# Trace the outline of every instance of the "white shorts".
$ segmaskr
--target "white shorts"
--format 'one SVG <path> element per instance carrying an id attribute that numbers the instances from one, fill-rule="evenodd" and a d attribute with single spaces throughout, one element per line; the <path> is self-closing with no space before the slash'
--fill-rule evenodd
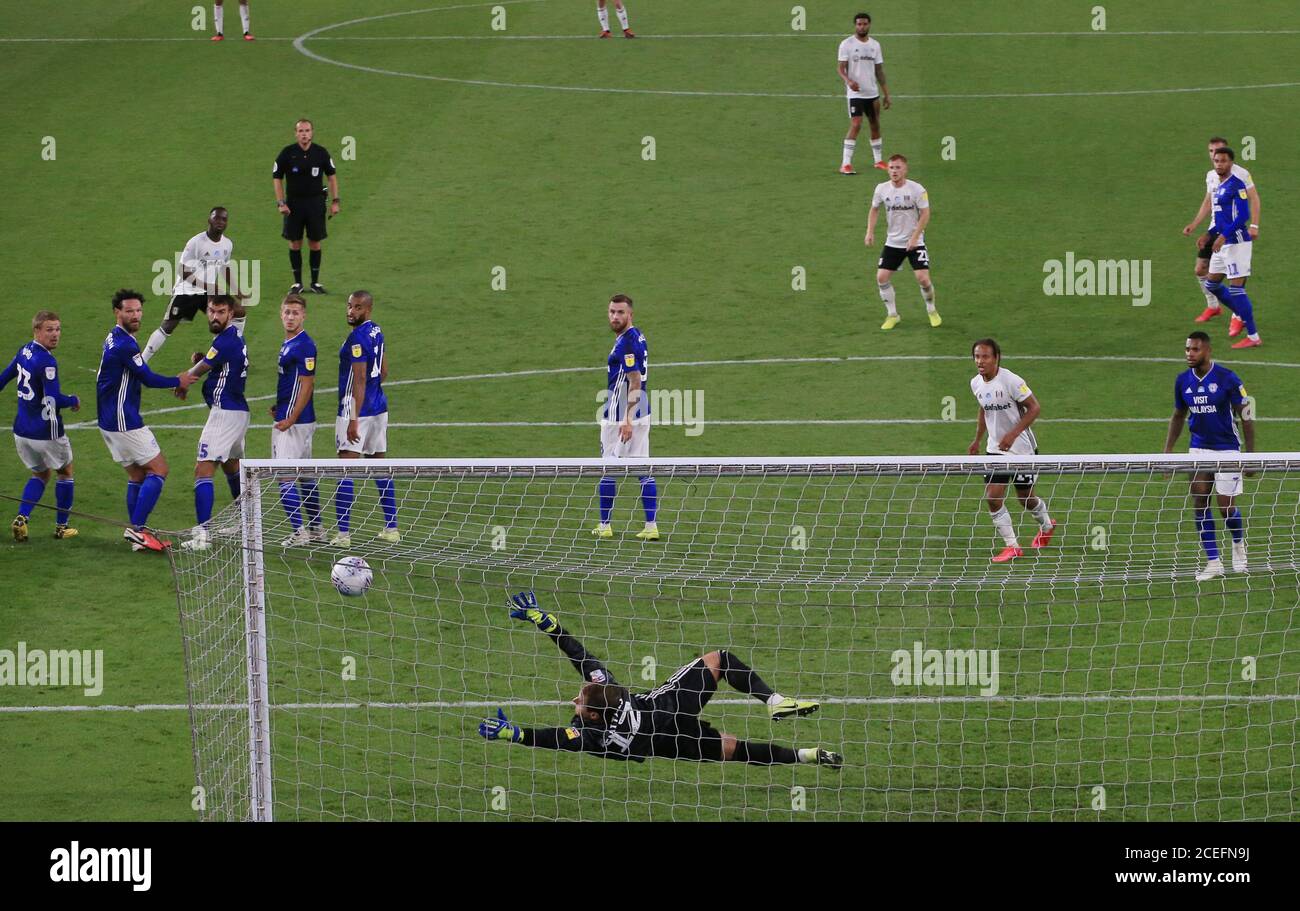
<path id="1" fill-rule="evenodd" d="M 1251 275 L 1251 262 L 1253 243 L 1245 242 L 1244 243 L 1226 244 L 1211 255 L 1209 270 L 1210 274 L 1223 274 L 1228 279 L 1241 278 Z"/>
<path id="2" fill-rule="evenodd" d="M 1215 491 L 1220 495 L 1234 497 L 1242 494 L 1244 489 L 1243 475 L 1239 472 L 1214 472 Z M 1194 448 L 1189 450 L 1189 455 L 1220 456 L 1239 454 L 1235 449 L 1226 451 Z"/>
<path id="3" fill-rule="evenodd" d="M 273 459 L 305 460 L 312 458 L 312 439 L 317 425 L 313 422 L 304 424 L 296 423 L 285 432 L 272 428 L 271 452 Z"/>
<path id="4" fill-rule="evenodd" d="M 29 469 L 34 472 L 60 469 L 70 464 L 73 459 L 71 444 L 66 436 L 53 440 L 36 440 L 15 435 L 14 439 L 20 461 Z"/>
<path id="5" fill-rule="evenodd" d="M 245 435 L 250 422 L 250 412 L 218 408 L 211 408 L 199 440 L 196 457 L 198 461 L 224 462 L 241 459 L 244 453 Z"/>
<path id="6" fill-rule="evenodd" d="M 350 442 L 347 438 L 348 420 L 341 417 L 337 418 L 335 428 L 336 452 L 355 452 L 365 456 L 387 452 L 386 433 L 388 421 L 388 412 L 376 415 L 359 417 L 358 424 L 359 442 Z"/>
<path id="7" fill-rule="evenodd" d="M 632 422 L 632 437 L 626 442 L 621 441 L 619 432 L 620 422 L 601 421 L 601 458 L 649 458 L 649 439 L 650 423 L 648 419 Z"/>
<path id="8" fill-rule="evenodd" d="M 160 454 L 161 450 L 152 431 L 147 426 L 132 430 L 124 431 L 109 431 L 101 429 L 101 435 L 114 461 L 123 466 L 145 466 Z"/>

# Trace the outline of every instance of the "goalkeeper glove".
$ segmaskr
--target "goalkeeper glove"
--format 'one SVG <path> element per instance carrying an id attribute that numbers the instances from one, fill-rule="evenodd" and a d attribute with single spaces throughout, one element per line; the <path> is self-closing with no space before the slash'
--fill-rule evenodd
<path id="1" fill-rule="evenodd" d="M 530 621 L 536 625 L 542 632 L 551 633 L 559 627 L 558 621 L 554 615 L 539 608 L 535 592 L 531 591 L 521 592 L 511 596 L 510 601 L 514 606 L 509 615 L 511 618 Z"/>
<path id="2" fill-rule="evenodd" d="M 523 742 L 524 734 L 520 727 L 508 721 L 503 709 L 498 708 L 497 719 L 486 719 L 479 724 L 478 731 L 479 735 L 489 740 L 505 739 L 513 743 Z"/>

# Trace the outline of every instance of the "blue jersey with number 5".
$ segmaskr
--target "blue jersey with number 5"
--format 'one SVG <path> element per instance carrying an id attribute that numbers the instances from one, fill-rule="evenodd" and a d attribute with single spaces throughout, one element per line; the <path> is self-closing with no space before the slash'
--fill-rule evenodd
<path id="1" fill-rule="evenodd" d="M 388 405 L 382 385 L 381 375 L 384 358 L 384 339 L 381 327 L 369 320 L 353 329 L 339 351 L 340 361 L 338 386 L 339 394 L 338 416 L 351 419 L 353 403 L 353 364 L 362 363 L 365 368 L 365 390 L 361 410 L 355 417 L 374 416 L 388 412 Z"/>

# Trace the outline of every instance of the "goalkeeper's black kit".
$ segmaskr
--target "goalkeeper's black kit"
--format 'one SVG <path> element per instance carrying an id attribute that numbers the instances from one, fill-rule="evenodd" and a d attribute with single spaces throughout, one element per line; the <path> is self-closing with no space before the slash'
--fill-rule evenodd
<path id="1" fill-rule="evenodd" d="M 650 757 L 719 761 L 723 759 L 721 735 L 707 723 L 699 720 L 698 714 L 717 689 L 717 682 L 701 658 L 674 673 L 665 683 L 648 693 L 632 694 L 623 686 L 619 704 L 607 713 L 608 721 L 593 722 L 575 714 L 567 727 L 530 729 L 522 728 L 522 744 L 541 748 L 590 753 L 609 759 L 641 762 Z M 548 635 L 568 658 L 585 681 L 618 685 L 603 663 L 588 652 L 580 642 L 557 625 Z"/>

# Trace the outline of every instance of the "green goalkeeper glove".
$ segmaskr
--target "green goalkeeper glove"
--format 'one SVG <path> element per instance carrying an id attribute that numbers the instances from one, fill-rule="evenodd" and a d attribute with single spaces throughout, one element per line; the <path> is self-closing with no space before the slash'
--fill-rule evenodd
<path id="1" fill-rule="evenodd" d="M 524 738 L 523 731 L 516 725 L 509 722 L 503 710 L 498 708 L 497 718 L 493 719 L 489 718 L 481 722 L 478 728 L 479 735 L 489 740 L 504 739 L 513 743 L 520 743 Z"/>
<path id="2" fill-rule="evenodd" d="M 509 601 L 515 606 L 510 611 L 509 616 L 515 619 L 526 620 L 535 624 L 541 632 L 550 633 L 557 629 L 559 625 L 554 615 L 539 608 L 535 593 L 530 590 L 512 595 Z"/>

